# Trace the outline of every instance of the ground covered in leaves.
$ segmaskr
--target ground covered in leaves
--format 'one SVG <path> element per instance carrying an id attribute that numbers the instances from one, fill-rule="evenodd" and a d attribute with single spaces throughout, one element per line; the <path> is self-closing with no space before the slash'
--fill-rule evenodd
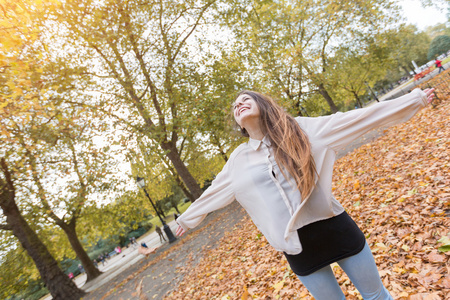
<path id="1" fill-rule="evenodd" d="M 225 233 L 237 223 L 239 223 L 246 214 L 238 203 L 233 203 L 225 208 L 208 215 L 198 227 L 189 231 L 189 234 L 177 239 L 177 241 L 171 244 L 165 244 L 157 249 L 156 253 L 151 255 L 126 269 L 111 281 L 94 290 L 84 297 L 83 300 L 117 300 L 140 299 L 144 300 L 153 299 L 162 299 L 166 293 L 176 288 L 179 281 L 183 280 L 186 273 L 196 267 L 196 265 L 204 256 L 206 252 L 220 244 L 219 240 L 223 237 Z"/>
<path id="2" fill-rule="evenodd" d="M 384 283 L 395 299 L 450 299 L 450 186 L 450 102 L 447 98 L 435 108 L 429 107 L 423 110 L 410 121 L 387 130 L 384 136 L 369 144 L 364 145 L 337 161 L 334 176 L 334 194 L 365 233 L 380 271 Z M 182 266 L 178 270 L 187 273 L 176 289 L 164 300 L 197 299 L 310 299 L 309 294 L 290 269 L 282 253 L 275 252 L 247 217 L 222 238 L 218 247 L 207 252 L 203 259 L 192 270 Z M 362 299 L 338 265 L 333 266 L 337 279 L 348 299 Z"/>

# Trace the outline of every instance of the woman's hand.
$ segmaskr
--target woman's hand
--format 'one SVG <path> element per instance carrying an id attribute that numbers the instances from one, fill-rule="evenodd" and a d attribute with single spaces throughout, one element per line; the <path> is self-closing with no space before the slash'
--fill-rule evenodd
<path id="1" fill-rule="evenodd" d="M 184 228 L 179 225 L 177 229 L 176 230 L 176 236 L 181 236 L 187 231 L 183 229 Z"/>
<path id="2" fill-rule="evenodd" d="M 435 89 L 433 88 L 428 88 L 424 90 L 422 90 L 426 93 L 427 97 L 427 101 L 429 105 L 433 100 L 434 98 L 434 93 Z"/>

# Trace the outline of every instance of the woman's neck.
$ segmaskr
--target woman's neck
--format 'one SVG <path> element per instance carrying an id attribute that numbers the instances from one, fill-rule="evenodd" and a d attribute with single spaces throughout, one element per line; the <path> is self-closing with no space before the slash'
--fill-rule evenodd
<path id="1" fill-rule="evenodd" d="M 247 127 L 245 128 L 250 137 L 251 138 L 257 140 L 262 140 L 264 138 L 264 134 L 262 132 L 260 127 L 253 128 L 251 127 Z"/>

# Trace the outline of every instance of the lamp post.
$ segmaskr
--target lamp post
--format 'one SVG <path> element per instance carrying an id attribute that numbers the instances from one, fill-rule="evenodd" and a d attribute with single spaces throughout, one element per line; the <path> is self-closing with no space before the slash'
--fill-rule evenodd
<path id="1" fill-rule="evenodd" d="M 170 228 L 166 223 L 159 213 L 159 212 L 149 195 L 145 188 L 145 182 L 144 178 L 138 177 L 136 179 L 137 184 L 139 187 L 139 188 L 143 189 L 146 195 L 153 207 L 163 226 L 163 229 L 167 236 L 170 244 L 176 240 L 176 238 L 173 234 Z"/>

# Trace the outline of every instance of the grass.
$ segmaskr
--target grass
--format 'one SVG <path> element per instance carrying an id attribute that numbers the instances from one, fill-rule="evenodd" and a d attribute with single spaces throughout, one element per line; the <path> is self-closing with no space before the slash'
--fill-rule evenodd
<path id="1" fill-rule="evenodd" d="M 450 61 L 450 56 L 446 57 L 443 61 L 442 59 L 442 63 L 443 65 Z"/>

